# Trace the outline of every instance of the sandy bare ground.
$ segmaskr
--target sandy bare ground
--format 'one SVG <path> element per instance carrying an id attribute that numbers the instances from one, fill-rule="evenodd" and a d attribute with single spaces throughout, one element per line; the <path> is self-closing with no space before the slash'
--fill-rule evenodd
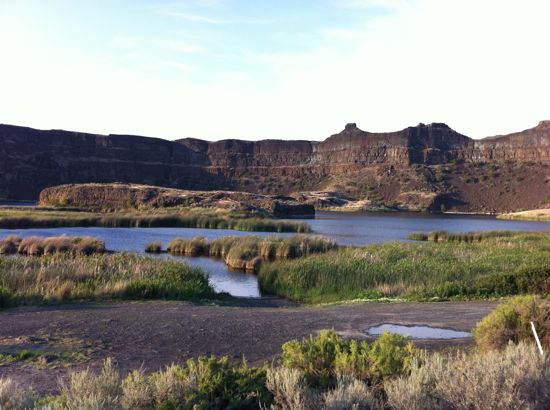
<path id="1" fill-rule="evenodd" d="M 58 379 L 66 376 L 69 370 L 87 367 L 97 368 L 105 357 L 113 357 L 123 373 L 141 366 L 149 372 L 173 362 L 181 363 L 189 358 L 201 355 L 227 355 L 238 359 L 244 354 L 250 363 L 257 364 L 277 358 L 282 344 L 290 339 L 303 337 L 323 329 L 334 329 L 350 337 L 365 338 L 368 327 L 381 323 L 420 324 L 466 331 L 470 331 L 478 320 L 495 308 L 495 302 L 387 303 L 370 303 L 316 307 L 293 306 L 275 299 L 260 302 L 242 301 L 241 305 L 225 306 L 194 305 L 189 303 L 161 301 L 71 304 L 48 307 L 22 307 L 0 311 L 0 340 L 26 339 L 45 336 L 77 338 L 93 349 L 85 362 L 72 366 L 40 366 L 17 363 L 0 366 L 0 377 L 8 376 L 32 386 L 41 393 L 57 391 Z M 418 345 L 436 349 L 472 345 L 472 338 L 452 341 L 433 341 L 417 342 Z"/>

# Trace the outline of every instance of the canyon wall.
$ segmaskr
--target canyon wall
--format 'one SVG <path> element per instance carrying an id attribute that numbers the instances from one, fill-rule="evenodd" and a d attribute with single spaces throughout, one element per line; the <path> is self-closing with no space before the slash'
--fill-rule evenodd
<path id="1" fill-rule="evenodd" d="M 255 141 L 227 140 L 209 142 L 196 139 L 182 139 L 174 141 L 127 135 L 98 135 L 56 130 L 45 131 L 8 125 L 0 125 L 0 197 L 14 199 L 36 199 L 43 188 L 68 183 L 107 182 L 137 183 L 185 189 L 206 190 L 220 189 L 285 195 L 305 191 L 331 190 L 354 199 L 366 199 L 386 204 L 406 202 L 415 197 L 430 198 L 427 203 L 418 203 L 419 209 L 439 207 L 464 211 L 506 211 L 542 207 L 550 200 L 550 121 L 544 121 L 532 129 L 507 135 L 474 140 L 455 131 L 443 123 L 423 124 L 390 133 L 372 133 L 360 130 L 355 124 L 348 124 L 343 131 L 320 142 L 272 140 Z"/>

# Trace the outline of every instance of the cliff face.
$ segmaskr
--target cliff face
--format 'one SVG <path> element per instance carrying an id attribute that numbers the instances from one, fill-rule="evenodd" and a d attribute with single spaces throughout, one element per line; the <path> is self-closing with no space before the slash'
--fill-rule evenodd
<path id="1" fill-rule="evenodd" d="M 313 190 L 335 190 L 355 198 L 398 204 L 413 197 L 433 198 L 429 206 L 468 211 L 503 210 L 512 211 L 511 207 L 530 208 L 542 207 L 550 197 L 550 121 L 543 121 L 537 127 L 513 134 L 473 140 L 440 123 L 424 124 L 389 133 L 370 133 L 358 129 L 355 124 L 348 124 L 343 131 L 321 142 L 270 140 L 256 141 L 226 140 L 211 142 L 194 139 L 182 139 L 174 142 L 159 139 L 124 135 L 96 135 L 54 130 L 46 131 L 0 124 L 0 197 L 19 199 L 35 199 L 43 188 L 68 183 L 105 182 L 130 182 L 178 188 L 208 190 L 219 189 L 281 194 Z M 530 194 L 524 193 L 523 181 L 530 181 Z M 478 188 L 480 198 L 489 195 L 483 203 L 475 197 Z"/>

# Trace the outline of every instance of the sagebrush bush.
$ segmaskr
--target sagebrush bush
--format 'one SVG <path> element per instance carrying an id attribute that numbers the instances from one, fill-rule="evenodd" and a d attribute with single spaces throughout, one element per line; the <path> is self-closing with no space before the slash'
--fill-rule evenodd
<path id="1" fill-rule="evenodd" d="M 533 344 L 520 343 L 519 345 L 509 344 L 503 352 L 493 351 L 483 354 L 470 355 L 462 353 L 449 357 L 444 357 L 438 354 L 426 356 L 422 364 L 412 365 L 410 375 L 394 380 L 387 380 L 384 385 L 389 404 L 396 409 L 451 409 L 468 410 L 472 409 L 487 410 L 529 409 L 545 409 L 550 407 L 550 390 L 547 385 L 550 378 L 550 360 L 548 355 L 541 357 Z"/>
<path id="2" fill-rule="evenodd" d="M 346 375 L 342 375 L 338 377 L 336 388 L 328 391 L 323 394 L 323 408 L 326 410 L 340 410 L 344 409 L 355 410 L 373 410 L 382 409 L 383 407 L 371 389 L 363 382 Z"/>
<path id="3" fill-rule="evenodd" d="M 27 390 L 22 388 L 10 378 L 0 378 L 0 409 L 5 410 L 25 410 L 34 408 L 34 403 L 36 398 L 32 390 Z"/>
<path id="4" fill-rule="evenodd" d="M 71 374 L 67 385 L 63 387 L 63 395 L 61 398 L 62 408 L 73 410 L 110 410 L 120 408 L 120 399 L 122 392 L 119 373 L 113 364 L 111 359 L 107 358 L 104 362 L 101 372 L 99 374 L 95 374 L 89 369 L 83 371 L 75 372 Z"/>
<path id="5" fill-rule="evenodd" d="M 345 374 L 361 381 L 376 382 L 390 376 L 403 374 L 408 371 L 411 362 L 418 352 L 406 337 L 386 332 L 369 346 L 366 341 L 345 340 L 333 331 L 322 331 L 316 336 L 311 336 L 300 341 L 292 340 L 282 345 L 282 362 L 283 366 L 300 370 L 303 374 L 309 385 L 318 388 L 326 388 L 335 385 L 339 374 Z"/>
<path id="6" fill-rule="evenodd" d="M 534 322 L 538 334 L 541 341 L 547 348 L 550 347 L 550 303 L 542 301 L 532 296 L 517 296 L 499 304 L 496 309 L 480 321 L 473 330 L 473 334 L 478 348 L 482 350 L 503 349 L 511 342 L 517 343 L 523 341 L 534 341 L 534 337 L 532 333 L 530 322 Z"/>
<path id="7" fill-rule="evenodd" d="M 301 371 L 294 368 L 276 367 L 267 370 L 266 381 L 266 387 L 273 396 L 274 405 L 271 408 L 279 410 L 316 410 L 320 408 L 321 402 L 320 394 L 309 388 Z"/>

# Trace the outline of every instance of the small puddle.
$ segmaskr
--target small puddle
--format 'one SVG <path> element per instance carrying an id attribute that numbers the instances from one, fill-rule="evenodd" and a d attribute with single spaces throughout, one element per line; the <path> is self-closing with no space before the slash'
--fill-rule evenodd
<path id="1" fill-rule="evenodd" d="M 388 324 L 383 324 L 369 328 L 368 335 L 375 336 L 381 335 L 384 331 L 388 331 L 410 337 L 414 339 L 454 339 L 470 337 L 472 335 L 468 332 L 458 331 L 449 329 L 432 327 L 419 325 L 412 325 L 408 326 L 404 325 Z"/>

